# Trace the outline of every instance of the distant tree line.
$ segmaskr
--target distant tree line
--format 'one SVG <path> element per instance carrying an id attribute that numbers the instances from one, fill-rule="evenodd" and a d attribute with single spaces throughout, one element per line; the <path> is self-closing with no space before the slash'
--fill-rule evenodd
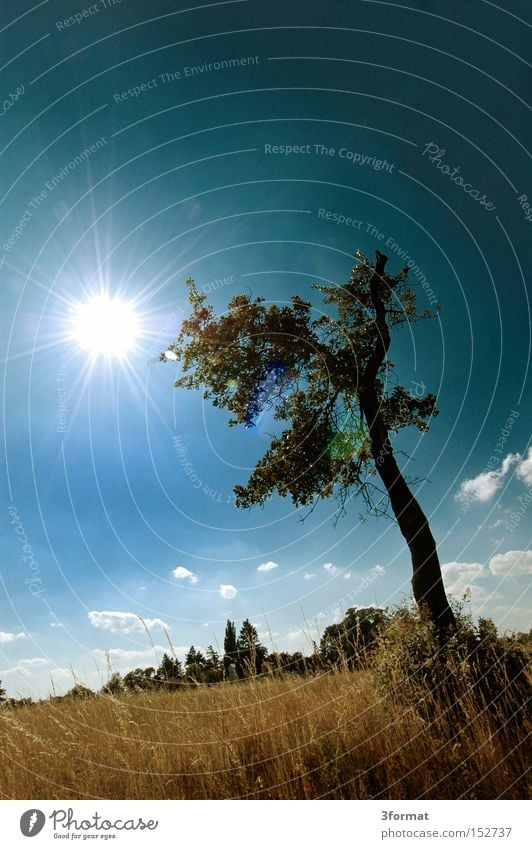
<path id="1" fill-rule="evenodd" d="M 403 619 L 407 613 L 406 607 L 391 611 L 374 607 L 349 609 L 342 621 L 326 627 L 318 644 L 311 639 L 312 653 L 305 656 L 302 652 L 270 651 L 261 642 L 256 628 L 247 618 L 243 623 L 238 634 L 234 622 L 227 620 L 222 654 L 209 645 L 204 652 L 191 644 L 183 662 L 165 652 L 158 667 L 136 668 L 124 674 L 112 672 L 98 694 L 78 681 L 64 696 L 52 696 L 55 700 L 92 698 L 97 695 L 115 696 L 121 693 L 134 693 L 157 690 L 171 691 L 189 687 L 209 686 L 225 682 L 236 682 L 259 677 L 291 675 L 310 675 L 337 670 L 352 671 L 371 667 L 384 637 L 399 625 L 403 630 L 401 646 L 404 641 Z M 490 620 L 481 619 L 475 628 L 469 621 L 463 631 L 463 639 L 467 641 L 467 656 L 472 657 L 481 650 L 488 657 L 487 646 L 494 646 L 509 659 L 513 653 L 528 658 L 532 650 L 532 632 L 513 634 L 511 638 L 498 637 L 496 628 Z M 0 681 L 0 702 L 3 707 L 22 707 L 32 702 L 31 698 L 8 699 Z M 413 644 L 404 647 L 413 666 L 419 666 L 420 660 L 419 649 Z M 404 666 L 407 661 L 402 657 L 399 665 Z M 386 654 L 390 659 L 393 653 L 388 650 Z M 414 634 L 419 630 L 416 624 Z"/>

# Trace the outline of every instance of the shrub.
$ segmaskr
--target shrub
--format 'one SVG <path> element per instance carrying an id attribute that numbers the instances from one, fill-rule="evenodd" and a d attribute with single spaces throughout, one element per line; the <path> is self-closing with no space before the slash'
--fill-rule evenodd
<path id="1" fill-rule="evenodd" d="M 472 714 L 485 711 L 499 726 L 525 723 L 529 715 L 531 690 L 529 672 L 529 655 L 518 639 L 499 635 L 493 621 L 481 618 L 475 623 L 470 615 L 464 613 L 464 601 L 453 604 L 457 625 L 456 631 L 442 645 L 431 622 L 415 608 L 405 605 L 395 608 L 379 638 L 374 660 L 374 668 L 382 693 L 402 703 L 416 706 L 419 711 L 432 717 L 437 710 L 445 709 L 466 720 L 472 718 Z"/>
<path id="2" fill-rule="evenodd" d="M 96 694 L 89 688 L 82 684 L 78 682 L 66 693 L 63 698 L 78 699 L 87 699 L 95 697 Z"/>

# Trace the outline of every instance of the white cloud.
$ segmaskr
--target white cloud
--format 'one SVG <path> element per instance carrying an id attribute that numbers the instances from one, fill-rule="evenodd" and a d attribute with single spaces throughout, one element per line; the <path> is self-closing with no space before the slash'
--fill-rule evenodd
<path id="1" fill-rule="evenodd" d="M 501 487 L 505 477 L 513 465 L 520 461 L 520 454 L 509 454 L 505 457 L 499 470 L 489 471 L 483 472 L 471 479 L 467 479 L 461 483 L 459 492 L 455 497 L 461 501 L 476 501 L 485 502 L 490 500 Z"/>
<path id="2" fill-rule="evenodd" d="M 9 674 L 14 674 L 31 675 L 32 671 L 35 667 L 48 665 L 49 661 L 45 658 L 28 658 L 17 661 L 16 666 L 9 669 L 1 670 L 0 674 L 4 675 Z"/>
<path id="3" fill-rule="evenodd" d="M 350 578 L 351 578 L 352 574 L 351 572 L 346 572 L 345 574 L 344 572 L 343 578 L 346 580 Z"/>
<path id="4" fill-rule="evenodd" d="M 51 624 L 50 622 L 50 627 L 55 628 L 64 628 L 64 626 L 62 623 L 58 622 L 52 622 Z"/>
<path id="5" fill-rule="evenodd" d="M 67 677 L 72 678 L 72 670 L 69 668 L 63 668 L 57 667 L 49 670 L 50 675 L 59 676 L 63 676 Z"/>
<path id="6" fill-rule="evenodd" d="M 237 589 L 232 585 L 220 584 L 219 588 L 219 592 L 221 596 L 225 599 L 233 599 L 237 593 Z"/>
<path id="7" fill-rule="evenodd" d="M 489 600 L 497 599 L 501 597 L 499 593 L 487 590 L 485 587 L 479 585 L 473 584 L 469 588 L 470 592 L 470 596 L 472 604 L 478 606 L 483 604 Z"/>
<path id="8" fill-rule="evenodd" d="M 99 661 L 103 663 L 107 663 L 108 658 L 112 665 L 125 665 L 129 667 L 141 663 L 149 663 L 149 665 L 157 665 L 156 657 L 153 648 L 141 650 L 114 648 L 106 650 L 96 649 L 92 651 L 93 656 Z M 168 652 L 168 648 L 156 645 L 155 652 L 160 656 L 166 652 Z"/>
<path id="9" fill-rule="evenodd" d="M 490 571 L 495 575 L 507 575 L 514 576 L 520 574 L 532 574 L 532 550 L 525 551 L 513 550 L 502 554 L 495 555 L 489 562 Z"/>
<path id="10" fill-rule="evenodd" d="M 298 626 L 292 626 L 289 630 L 285 636 L 285 638 L 291 641 L 304 638 L 306 636 L 307 636 L 302 627 Z"/>
<path id="11" fill-rule="evenodd" d="M 279 564 L 273 561 L 268 561 L 266 562 L 261 564 L 257 567 L 257 571 L 261 571 L 266 572 L 279 568 Z"/>
<path id="12" fill-rule="evenodd" d="M 336 604 L 329 612 L 326 616 L 327 624 L 336 624 L 342 621 L 344 617 L 346 612 L 341 604 Z"/>
<path id="13" fill-rule="evenodd" d="M 139 616 L 130 612 L 106 611 L 91 611 L 88 615 L 91 624 L 94 628 L 127 634 L 145 632 L 145 627 Z M 169 628 L 169 626 L 159 618 L 144 618 L 144 623 L 148 629 L 156 629 Z"/>
<path id="14" fill-rule="evenodd" d="M 272 639 L 279 637 L 279 633 L 275 631 L 263 631 L 258 628 L 257 631 L 259 639 L 266 644 L 270 639 Z"/>
<path id="15" fill-rule="evenodd" d="M 532 447 L 529 447 L 527 457 L 522 459 L 517 466 L 516 473 L 517 477 L 523 481 L 527 486 L 532 486 Z"/>
<path id="16" fill-rule="evenodd" d="M 315 573 L 305 573 L 303 577 L 304 577 L 304 580 L 310 580 L 316 577 Z"/>
<path id="17" fill-rule="evenodd" d="M 372 571 L 374 571 L 376 574 L 381 575 L 385 574 L 386 570 L 380 565 L 376 565 Z"/>
<path id="18" fill-rule="evenodd" d="M 26 634 L 23 632 L 16 633 L 0 631 L 0 643 L 4 643 L 11 642 L 18 639 L 25 638 Z"/>
<path id="19" fill-rule="evenodd" d="M 475 582 L 488 577 L 489 572 L 482 564 L 475 562 L 450 562 L 441 566 L 446 589 L 450 594 L 461 597 L 467 589 L 472 605 L 476 608 L 483 608 L 485 604 L 501 598 L 500 593 L 490 590 Z"/>
<path id="20" fill-rule="evenodd" d="M 189 582 L 193 584 L 198 582 L 198 578 L 193 572 L 182 566 L 177 566 L 172 572 L 174 577 L 179 580 L 189 580 Z"/>
<path id="21" fill-rule="evenodd" d="M 337 604 L 332 606 L 328 607 L 326 611 L 319 611 L 313 618 L 314 622 L 320 621 L 324 621 L 327 625 L 339 623 L 344 618 L 345 612 L 340 604 Z"/>
<path id="22" fill-rule="evenodd" d="M 475 580 L 483 577 L 486 573 L 482 564 L 475 562 L 471 563 L 467 562 L 450 562 L 441 565 L 443 579 L 447 590 L 451 594 L 459 596 L 469 587 L 472 587 Z"/>
<path id="23" fill-rule="evenodd" d="M 299 650 L 305 654 L 308 654 L 312 649 L 312 637 L 308 632 L 308 631 L 299 626 L 292 626 L 285 635 L 286 636 L 280 638 L 280 643 L 286 650 L 293 651 Z"/>
<path id="24" fill-rule="evenodd" d="M 337 576 L 341 571 L 339 568 L 332 563 L 325 563 L 322 568 L 326 571 L 333 577 Z"/>

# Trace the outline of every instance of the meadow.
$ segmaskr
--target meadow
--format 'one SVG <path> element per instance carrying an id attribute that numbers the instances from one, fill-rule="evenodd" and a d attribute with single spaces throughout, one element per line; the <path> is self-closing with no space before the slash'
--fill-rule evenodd
<path id="1" fill-rule="evenodd" d="M 456 703 L 417 694 L 418 704 L 406 704 L 399 689 L 383 695 L 379 680 L 372 671 L 342 669 L 304 677 L 287 674 L 218 685 L 79 699 L 47 700 L 23 707 L 0 710 L 0 743 L 2 755 L 1 797 L 23 799 L 122 799 L 507 799 L 528 797 L 527 768 L 529 753 L 525 728 L 497 719 L 467 693 L 460 700 L 460 720 L 456 720 Z"/>

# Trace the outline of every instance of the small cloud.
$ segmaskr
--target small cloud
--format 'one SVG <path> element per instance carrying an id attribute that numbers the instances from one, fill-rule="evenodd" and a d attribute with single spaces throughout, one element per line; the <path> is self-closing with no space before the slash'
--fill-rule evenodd
<path id="1" fill-rule="evenodd" d="M 36 667 L 49 665 L 49 661 L 45 658 L 28 658 L 19 660 L 15 666 L 9 669 L 1 670 L 0 674 L 4 675 L 7 674 L 20 674 L 29 676 Z"/>
<path id="2" fill-rule="evenodd" d="M 441 564 L 442 574 L 446 588 L 450 594 L 457 595 L 462 595 L 467 588 L 472 588 L 474 581 L 485 576 L 486 572 L 482 564 L 475 562 L 458 562 L 457 561 Z"/>
<path id="3" fill-rule="evenodd" d="M 179 580 L 188 580 L 192 584 L 198 583 L 198 578 L 193 572 L 182 566 L 177 566 L 172 572 L 174 577 Z"/>
<path id="4" fill-rule="evenodd" d="M 344 617 L 344 610 L 341 604 L 337 604 L 330 607 L 325 611 L 319 611 L 313 618 L 315 622 L 321 621 L 325 621 L 327 625 L 340 623 Z"/>
<path id="5" fill-rule="evenodd" d="M 173 350 L 166 350 L 164 355 L 165 359 L 169 360 L 176 361 L 178 358 L 176 354 Z"/>
<path id="6" fill-rule="evenodd" d="M 257 567 L 257 571 L 266 572 L 271 571 L 277 568 L 279 568 L 279 564 L 273 561 L 268 561 L 266 562 L 261 564 Z"/>
<path id="7" fill-rule="evenodd" d="M 51 622 L 50 625 L 50 627 L 55 628 L 64 628 L 64 627 L 63 623 L 57 622 Z"/>
<path id="8" fill-rule="evenodd" d="M 304 577 L 304 580 L 310 580 L 316 577 L 316 574 L 314 573 L 305 573 L 303 577 Z"/>
<path id="9" fill-rule="evenodd" d="M 473 584 L 469 587 L 471 600 L 473 604 L 478 606 L 483 604 L 489 600 L 492 601 L 493 599 L 500 598 L 500 594 L 488 590 L 482 586 Z"/>
<path id="10" fill-rule="evenodd" d="M 374 571 L 376 574 L 381 575 L 385 574 L 386 570 L 380 565 L 376 565 L 372 571 Z"/>
<path id="11" fill-rule="evenodd" d="M 260 628 L 257 628 L 257 632 L 258 636 L 261 641 L 266 642 L 271 639 L 278 637 L 279 633 L 275 631 L 261 631 Z"/>
<path id="12" fill-rule="evenodd" d="M 522 459 L 519 463 L 516 469 L 516 476 L 528 486 L 532 486 L 532 447 L 530 447 L 526 458 Z"/>
<path id="13" fill-rule="evenodd" d="M 219 592 L 221 596 L 225 599 L 233 599 L 237 593 L 237 589 L 232 585 L 220 584 L 219 588 Z"/>
<path id="14" fill-rule="evenodd" d="M 159 618 L 152 619 L 148 618 L 141 619 L 138 615 L 130 612 L 106 611 L 92 611 L 87 615 L 92 626 L 98 629 L 127 634 L 145 632 L 145 626 L 149 629 L 169 629 L 169 626 Z"/>
<path id="15" fill-rule="evenodd" d="M 288 639 L 294 639 L 299 638 L 305 636 L 305 632 L 301 626 L 292 626 L 289 630 L 285 636 Z"/>
<path id="16" fill-rule="evenodd" d="M 323 564 L 323 569 L 328 572 L 331 577 L 334 577 L 340 574 L 341 570 L 336 566 L 332 563 L 327 563 Z"/>
<path id="17" fill-rule="evenodd" d="M 10 632 L 6 632 L 0 631 L 0 643 L 6 643 L 26 637 L 26 634 L 23 632 L 14 633 Z"/>
<path id="18" fill-rule="evenodd" d="M 94 649 L 92 653 L 95 658 L 102 663 L 107 663 L 108 661 L 113 665 L 119 666 L 126 665 L 130 666 L 134 663 L 148 663 L 152 666 L 156 660 L 156 654 L 161 655 L 165 653 L 168 649 L 161 646 L 155 645 L 155 653 L 153 648 L 142 650 L 115 648 L 105 650 L 99 649 Z"/>
<path id="19" fill-rule="evenodd" d="M 295 650 L 308 651 L 311 641 L 307 632 L 299 626 L 292 626 L 283 638 L 285 643 L 287 643 L 291 650 Z"/>
<path id="20" fill-rule="evenodd" d="M 501 554 L 495 555 L 489 562 L 489 567 L 492 574 L 499 576 L 503 575 L 514 576 L 521 574 L 532 574 L 532 550 L 523 551 L 514 550 Z"/>
<path id="21" fill-rule="evenodd" d="M 513 465 L 519 462 L 522 457 L 518 454 L 510 454 L 505 457 L 499 470 L 489 471 L 483 472 L 471 479 L 467 479 L 461 483 L 459 493 L 454 497 L 460 501 L 473 501 L 486 502 L 490 500 L 501 487 L 507 474 Z M 522 461 L 525 464 L 529 461 Z"/>
<path id="22" fill-rule="evenodd" d="M 478 608 L 484 606 L 486 602 L 490 602 L 501 597 L 499 593 L 487 589 L 475 582 L 484 578 L 488 575 L 488 571 L 482 564 L 474 562 L 451 562 L 442 565 L 442 573 L 446 588 L 449 593 L 456 596 L 461 596 L 467 591 L 470 596 L 471 603 Z"/>
<path id="23" fill-rule="evenodd" d="M 343 579 L 346 580 L 351 578 L 352 574 L 351 572 L 347 572 L 343 574 Z"/>

